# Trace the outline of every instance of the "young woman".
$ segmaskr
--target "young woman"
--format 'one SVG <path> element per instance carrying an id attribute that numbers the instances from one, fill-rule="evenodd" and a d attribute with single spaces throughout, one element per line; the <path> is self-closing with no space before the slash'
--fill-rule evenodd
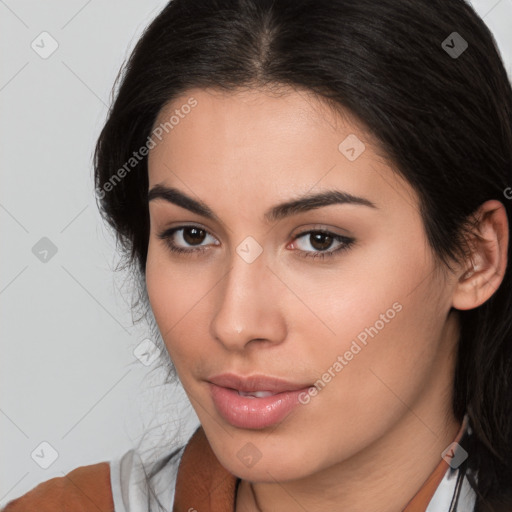
<path id="1" fill-rule="evenodd" d="M 71 504 L 78 510 L 225 512 L 282 511 L 476 512 L 512 510 L 512 280 L 509 239 L 512 202 L 512 90 L 491 33 L 469 5 L 461 0 L 172 0 L 148 28 L 130 58 L 95 152 L 96 190 L 100 206 L 140 284 L 140 294 L 157 325 L 168 362 L 176 372 L 202 424 L 186 444 L 146 470 L 132 450 L 116 461 L 78 468 L 65 477 L 47 481 L 5 509 L 12 512 L 36 502 L 39 510 L 64 510 Z"/>

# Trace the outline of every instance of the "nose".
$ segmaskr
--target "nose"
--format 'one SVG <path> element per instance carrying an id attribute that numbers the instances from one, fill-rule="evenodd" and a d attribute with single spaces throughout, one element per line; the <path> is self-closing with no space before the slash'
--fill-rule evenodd
<path id="1" fill-rule="evenodd" d="M 280 294 L 284 292 L 282 283 L 269 268 L 263 251 L 253 262 L 248 262 L 235 251 L 231 260 L 231 267 L 215 290 L 218 306 L 211 323 L 211 336 L 228 350 L 241 352 L 249 346 L 272 346 L 280 343 L 286 338 L 286 326 L 283 314 Z"/>

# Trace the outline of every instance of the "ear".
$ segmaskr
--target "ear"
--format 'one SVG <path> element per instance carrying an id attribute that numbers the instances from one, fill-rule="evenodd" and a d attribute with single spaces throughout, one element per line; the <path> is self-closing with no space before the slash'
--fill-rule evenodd
<path id="1" fill-rule="evenodd" d="M 468 241 L 471 252 L 463 262 L 457 275 L 457 279 L 452 299 L 452 305 L 455 309 L 466 310 L 478 307 L 491 297 L 498 288 L 502 282 L 507 264 L 507 255 L 509 239 L 509 229 L 507 215 L 504 205 L 496 200 L 489 200 L 481 205 L 475 213 L 476 226 L 472 238 Z"/>

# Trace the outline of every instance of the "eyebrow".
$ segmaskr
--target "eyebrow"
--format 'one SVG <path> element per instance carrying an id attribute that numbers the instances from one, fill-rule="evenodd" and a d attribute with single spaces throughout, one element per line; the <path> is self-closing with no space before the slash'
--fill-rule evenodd
<path id="1" fill-rule="evenodd" d="M 366 206 L 372 208 L 379 209 L 376 205 L 367 199 L 344 192 L 336 190 L 329 190 L 314 194 L 310 194 L 276 205 L 265 212 L 264 217 L 268 222 L 275 222 L 284 218 L 314 209 L 337 204 L 350 204 Z M 206 218 L 214 220 L 221 223 L 217 215 L 204 203 L 190 197 L 176 188 L 172 188 L 157 184 L 148 192 L 148 202 L 158 199 L 162 199 Z"/>

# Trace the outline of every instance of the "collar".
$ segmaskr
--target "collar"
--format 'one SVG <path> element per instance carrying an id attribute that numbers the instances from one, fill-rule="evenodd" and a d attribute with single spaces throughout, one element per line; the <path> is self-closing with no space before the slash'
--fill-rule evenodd
<path id="1" fill-rule="evenodd" d="M 213 452 L 201 425 L 194 433 L 185 447 L 178 470 L 175 493 L 173 512 L 190 512 L 194 511 L 207 512 L 235 512 L 236 491 L 239 480 L 222 466 Z M 402 512 L 425 512 L 430 501 L 449 467 L 448 463 L 443 458 Z M 465 416 L 454 442 L 459 441 L 467 428 L 468 418 Z"/>

